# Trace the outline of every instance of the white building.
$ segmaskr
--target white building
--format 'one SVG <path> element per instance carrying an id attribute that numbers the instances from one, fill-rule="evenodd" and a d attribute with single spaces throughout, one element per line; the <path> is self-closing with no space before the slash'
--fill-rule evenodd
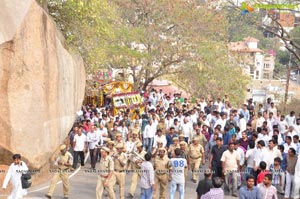
<path id="1" fill-rule="evenodd" d="M 275 63 L 275 57 L 271 54 L 266 53 L 262 50 L 258 48 L 258 44 L 259 40 L 256 39 L 251 37 L 247 37 L 242 41 L 229 43 L 228 47 L 232 58 L 236 60 L 242 68 L 245 74 L 247 74 L 254 79 L 271 79 L 273 78 L 273 74 Z"/>

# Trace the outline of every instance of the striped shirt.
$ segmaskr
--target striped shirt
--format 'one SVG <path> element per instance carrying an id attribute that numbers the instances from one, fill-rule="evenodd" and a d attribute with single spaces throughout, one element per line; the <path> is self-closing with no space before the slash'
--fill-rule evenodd
<path id="1" fill-rule="evenodd" d="M 267 187 L 262 183 L 258 185 L 259 190 L 260 189 L 262 196 L 261 198 L 264 199 L 277 199 L 277 189 L 273 186 L 272 185 L 269 187 Z"/>

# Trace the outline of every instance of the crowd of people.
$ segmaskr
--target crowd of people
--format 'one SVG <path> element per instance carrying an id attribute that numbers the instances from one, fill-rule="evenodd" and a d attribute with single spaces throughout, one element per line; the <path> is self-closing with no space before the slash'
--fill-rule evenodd
<path id="1" fill-rule="evenodd" d="M 62 170 L 68 167 L 75 169 L 80 165 L 85 166 L 84 159 L 88 151 L 90 156 L 90 169 L 98 174 L 98 181 L 96 191 L 96 198 L 101 199 L 105 189 L 109 198 L 116 199 L 114 190 L 118 185 L 120 198 L 135 198 L 137 184 L 141 187 L 140 198 L 166 198 L 167 191 L 172 199 L 178 190 L 181 199 L 185 198 L 185 184 L 190 179 L 195 185 L 195 191 L 199 199 L 217 198 L 221 199 L 226 195 L 245 199 L 258 198 L 276 198 L 281 194 L 286 198 L 299 198 L 300 178 L 300 145 L 299 141 L 300 129 L 300 116 L 293 111 L 286 115 L 276 108 L 276 104 L 269 97 L 264 104 L 254 105 L 253 100 L 249 99 L 239 107 L 232 107 L 229 96 L 225 95 L 223 99 L 201 98 L 192 103 L 186 98 L 182 98 L 179 94 L 171 96 L 159 91 L 153 90 L 147 95 L 143 94 L 145 109 L 128 110 L 120 110 L 116 116 L 110 107 L 83 106 L 82 110 L 78 113 L 78 118 L 69 135 L 69 146 L 62 145 L 60 157 L 57 161 Z M 125 177 L 131 173 L 130 188 L 125 194 Z M 50 188 L 47 198 L 51 198 L 54 188 Z M 57 181 L 58 177 L 66 178 L 58 173 L 53 181 Z M 64 196 L 68 198 L 68 190 L 64 187 Z M 199 181 L 201 171 L 205 177 Z M 166 189 L 170 184 L 170 190 Z"/>
<path id="2" fill-rule="evenodd" d="M 231 106 L 229 96 L 225 95 L 223 99 L 219 98 L 214 100 L 201 98 L 192 103 L 186 98 L 182 98 L 179 94 L 172 96 L 164 94 L 162 90 L 153 90 L 147 95 L 143 94 L 145 110 L 135 110 L 134 114 L 130 109 L 120 110 L 118 114 L 113 116 L 111 109 L 106 107 L 85 106 L 79 114 L 79 119 L 70 134 L 70 142 L 72 146 L 74 157 L 73 168 L 77 167 L 79 156 L 81 165 L 84 165 L 84 150 L 89 149 L 91 157 L 91 169 L 95 169 L 101 155 L 100 148 L 107 147 L 109 156 L 115 164 L 114 172 L 117 176 L 116 180 L 121 189 L 120 197 L 125 198 L 124 187 L 126 171 L 140 169 L 146 153 L 151 155 L 155 176 L 154 190 L 160 190 L 159 197 L 165 199 L 167 183 L 170 181 L 171 188 L 170 192 L 171 198 L 178 185 L 181 197 L 184 198 L 184 184 L 187 180 L 189 171 L 192 176 L 191 181 L 197 184 L 202 167 L 207 162 L 213 178 L 218 177 L 224 180 L 224 193 L 238 198 L 240 187 L 253 179 L 256 186 L 263 185 L 266 179 L 271 179 L 272 186 L 276 187 L 278 194 L 283 194 L 285 198 L 299 198 L 299 193 L 300 169 L 296 167 L 300 148 L 299 138 L 300 128 L 300 116 L 293 111 L 284 116 L 276 107 L 274 102 L 268 97 L 265 104 L 254 105 L 253 100 L 249 99 L 246 103 L 236 108 Z M 187 161 L 185 166 L 183 163 L 184 180 L 172 187 L 172 159 L 180 157 Z M 134 196 L 137 184 L 141 176 L 140 172 L 133 172 L 128 198 Z M 180 151 L 179 155 L 175 153 L 176 149 Z"/>

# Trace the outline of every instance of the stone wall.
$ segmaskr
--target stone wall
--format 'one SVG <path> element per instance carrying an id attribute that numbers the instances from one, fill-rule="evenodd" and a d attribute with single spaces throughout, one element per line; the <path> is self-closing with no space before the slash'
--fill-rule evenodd
<path id="1" fill-rule="evenodd" d="M 47 164 L 51 155 L 59 144 L 63 142 L 73 124 L 75 117 L 75 112 L 79 110 L 84 96 L 85 78 L 84 64 L 81 58 L 67 51 L 60 39 L 62 34 L 57 30 L 54 22 L 34 0 L 1 0 L 0 3 L 1 10 L 0 15 L 0 130 L 0 151 L 9 151 L 4 154 L 16 153 L 20 153 L 28 162 L 31 167 L 38 168 L 45 164 Z M 0 164 L 9 164 L 9 156 L 0 160 Z"/>

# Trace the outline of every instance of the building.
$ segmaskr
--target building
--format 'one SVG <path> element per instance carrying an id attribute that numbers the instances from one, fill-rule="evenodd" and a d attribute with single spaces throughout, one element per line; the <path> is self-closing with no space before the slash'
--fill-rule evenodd
<path id="1" fill-rule="evenodd" d="M 275 65 L 275 57 L 274 53 L 267 53 L 262 50 L 258 48 L 258 42 L 260 41 L 255 38 L 250 37 L 246 37 L 243 41 L 229 43 L 228 46 L 230 52 L 230 56 L 233 60 L 237 61 L 242 68 L 245 74 L 247 74 L 254 79 L 272 79 L 273 77 L 273 73 Z"/>

